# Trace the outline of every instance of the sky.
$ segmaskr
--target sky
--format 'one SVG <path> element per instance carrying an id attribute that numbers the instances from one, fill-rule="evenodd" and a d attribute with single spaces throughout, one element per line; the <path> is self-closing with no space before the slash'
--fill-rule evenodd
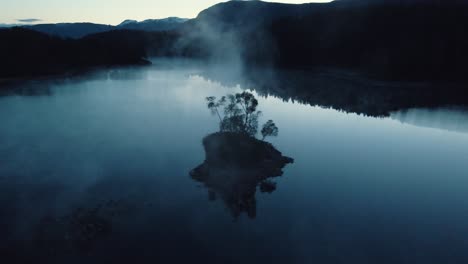
<path id="1" fill-rule="evenodd" d="M 222 2 L 221 0 L 1 0 L 0 17 L 0 23 L 12 24 L 27 23 L 35 23 L 82 22 L 90 22 L 115 25 L 126 19 L 134 19 L 139 21 L 152 18 L 163 18 L 171 16 L 176 16 L 186 18 L 194 18 L 201 11 L 217 3 Z M 270 2 L 296 3 L 319 2 L 329 2 L 332 0 L 311 0 L 307 1 L 293 0 L 279 0 Z"/>

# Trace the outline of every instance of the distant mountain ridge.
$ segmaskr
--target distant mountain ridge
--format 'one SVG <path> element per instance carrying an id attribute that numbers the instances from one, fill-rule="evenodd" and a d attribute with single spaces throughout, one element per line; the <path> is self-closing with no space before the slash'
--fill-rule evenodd
<path id="1" fill-rule="evenodd" d="M 168 17 L 170 18 L 158 19 L 150 19 L 139 22 L 135 20 L 125 20 L 117 26 L 91 23 L 66 23 L 48 24 L 26 25 L 21 25 L 20 27 L 26 28 L 53 36 L 57 36 L 63 38 L 69 38 L 78 39 L 86 36 L 92 34 L 100 33 L 115 30 L 138 30 L 150 32 L 164 31 L 177 29 L 181 25 L 189 19 L 174 17 Z"/>
<path id="2" fill-rule="evenodd" d="M 91 34 L 100 33 L 113 30 L 116 27 L 109 25 L 98 24 L 90 23 L 59 23 L 55 24 L 42 24 L 22 26 L 21 27 L 50 35 L 59 37 L 64 38 L 69 38 L 78 39 Z"/>
<path id="3" fill-rule="evenodd" d="M 139 22 L 135 20 L 126 20 L 115 27 L 118 29 L 127 29 L 147 31 L 158 31 L 173 30 L 178 28 L 182 24 L 189 20 L 184 18 L 174 17 L 170 17 L 162 19 L 149 19 Z"/>
<path id="4" fill-rule="evenodd" d="M 0 23 L 0 28 L 7 28 L 19 26 L 22 26 L 22 24 L 12 24 Z"/>

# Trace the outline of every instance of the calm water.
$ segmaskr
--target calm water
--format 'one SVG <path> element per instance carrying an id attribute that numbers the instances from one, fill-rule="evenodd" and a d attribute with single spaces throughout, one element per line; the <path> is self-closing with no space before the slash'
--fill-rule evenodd
<path id="1" fill-rule="evenodd" d="M 217 130 L 217 119 L 206 109 L 204 97 L 238 92 L 245 88 L 233 82 L 239 75 L 230 76 L 229 84 L 211 81 L 199 66 L 177 64 L 171 66 L 157 65 L 150 68 L 112 70 L 85 77 L 56 81 L 41 81 L 19 87 L 19 92 L 0 97 L 0 245 L 4 258 L 13 257 L 26 261 L 30 258 L 46 258 L 49 263 L 159 263 L 171 263 L 187 260 L 202 263 L 468 263 L 468 116 L 463 110 L 416 110 L 394 113 L 388 118 L 375 118 L 295 103 L 275 97 L 259 97 L 259 109 L 263 111 L 263 120 L 273 119 L 279 128 L 279 137 L 269 139 L 283 154 L 294 158 L 296 163 L 286 166 L 284 175 L 276 180 L 278 189 L 271 194 L 256 192 L 256 218 L 245 215 L 235 219 L 221 200 L 211 201 L 206 188 L 190 178 L 189 171 L 203 162 L 205 154 L 201 142 L 203 137 Z"/>

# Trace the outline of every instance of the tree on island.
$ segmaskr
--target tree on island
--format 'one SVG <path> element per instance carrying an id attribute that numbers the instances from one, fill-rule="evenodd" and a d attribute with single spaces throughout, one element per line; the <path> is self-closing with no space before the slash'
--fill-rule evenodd
<path id="1" fill-rule="evenodd" d="M 216 97 L 212 96 L 206 98 L 208 107 L 214 115 L 218 116 L 220 123 L 220 132 L 232 132 L 244 134 L 255 137 L 258 131 L 258 119 L 262 112 L 257 110 L 258 101 L 253 94 L 244 91 L 243 93 L 230 94 L 222 96 L 218 101 Z M 267 136 L 278 136 L 278 129 L 272 120 L 270 120 L 264 124 L 261 132 L 264 140 Z"/>
<path id="2" fill-rule="evenodd" d="M 263 140 L 268 136 L 277 136 L 279 131 L 278 127 L 275 124 L 272 120 L 268 120 L 264 125 L 261 131 L 262 136 L 262 140 Z"/>

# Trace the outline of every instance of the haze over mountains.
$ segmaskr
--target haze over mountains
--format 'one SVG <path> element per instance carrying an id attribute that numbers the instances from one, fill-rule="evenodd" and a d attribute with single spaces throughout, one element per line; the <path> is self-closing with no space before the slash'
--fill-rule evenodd
<path id="1" fill-rule="evenodd" d="M 25 25 L 2 25 L 5 27 L 18 26 L 55 36 L 66 38 L 72 38 L 76 39 L 81 38 L 87 35 L 99 33 L 114 30 L 138 30 L 151 32 L 154 31 L 164 31 L 177 29 L 180 25 L 188 20 L 183 18 L 173 17 L 161 19 L 150 19 L 142 21 L 130 20 L 125 20 L 117 26 L 91 23 L 67 23 L 47 24 Z"/>

